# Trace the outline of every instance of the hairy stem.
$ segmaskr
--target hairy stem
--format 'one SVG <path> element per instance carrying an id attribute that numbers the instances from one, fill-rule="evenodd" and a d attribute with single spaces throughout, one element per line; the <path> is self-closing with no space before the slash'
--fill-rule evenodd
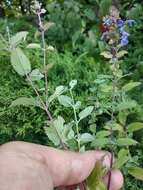
<path id="1" fill-rule="evenodd" d="M 77 117 L 77 115 L 76 110 L 74 105 L 73 107 L 73 109 L 75 121 L 76 129 L 77 136 L 78 148 L 79 152 L 80 150 L 80 138 L 79 127 L 78 122 L 79 124 Z M 75 102 L 73 96 L 72 90 L 70 90 L 70 92 L 73 103 L 75 106 Z"/>
<path id="2" fill-rule="evenodd" d="M 45 35 L 44 26 L 42 22 L 40 14 L 36 14 L 38 15 L 39 25 L 41 31 L 42 41 L 43 56 L 44 71 L 45 81 L 45 99 L 46 105 L 48 108 L 48 84 L 47 75 L 46 60 L 46 48 Z"/>
<path id="3" fill-rule="evenodd" d="M 113 80 L 112 85 L 113 83 L 112 99 L 111 118 L 111 123 L 110 134 L 111 132 L 110 136 L 110 140 L 112 143 L 113 135 L 113 131 L 114 115 L 114 106 L 116 97 L 116 93 L 117 79 L 116 75 L 113 71 Z M 113 151 L 114 147 L 111 148 L 111 153 L 110 168 L 108 181 L 107 190 L 110 190 L 111 183 L 112 177 L 112 170 L 111 172 L 113 165 L 113 161 L 114 153 Z M 113 67 L 115 68 L 116 71 L 116 61 L 114 61 L 113 63 Z"/>

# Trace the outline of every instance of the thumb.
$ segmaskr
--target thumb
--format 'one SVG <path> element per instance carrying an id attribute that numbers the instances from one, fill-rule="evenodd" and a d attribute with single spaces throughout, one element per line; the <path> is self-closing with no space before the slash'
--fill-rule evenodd
<path id="1" fill-rule="evenodd" d="M 102 151 L 90 151 L 83 153 L 76 153 L 68 151 L 63 151 L 51 148 L 44 148 L 43 154 L 45 158 L 46 162 L 46 164 L 53 180 L 54 186 L 66 186 L 76 184 L 81 182 L 87 178 L 90 174 L 94 167 L 97 160 L 99 160 L 104 156 L 105 156 L 104 161 L 104 163 L 108 168 L 110 164 L 110 154 L 106 152 Z"/>
<path id="2" fill-rule="evenodd" d="M 67 151 L 58 150 L 53 148 L 42 147 L 42 152 L 44 153 L 45 161 L 46 159 L 46 164 L 49 170 L 55 187 L 61 186 L 65 186 L 74 185 L 80 183 L 86 179 L 90 174 L 93 169 L 94 169 L 96 162 L 104 157 L 103 165 L 107 166 L 109 169 L 110 165 L 111 156 L 108 152 L 102 151 L 88 151 L 84 153 L 78 153 Z M 123 177 L 120 171 L 118 170 L 113 170 L 112 173 L 111 183 L 110 190 L 116 190 L 120 189 L 123 185 Z M 108 176 L 106 176 L 104 180 L 107 185 L 108 182 Z"/>
<path id="3" fill-rule="evenodd" d="M 43 163 L 45 167 L 45 169 L 47 168 L 48 173 L 50 173 L 54 186 L 54 187 L 63 186 L 74 185 L 80 183 L 86 179 L 90 174 L 94 167 L 96 162 L 102 158 L 104 155 L 104 160 L 103 164 L 107 166 L 108 167 L 110 167 L 110 163 L 111 157 L 109 153 L 102 151 L 88 151 L 84 153 L 77 153 L 68 151 L 64 151 L 52 148 L 45 146 L 28 143 L 22 142 L 16 142 L 12 143 L 7 143 L 7 145 L 2 145 L 5 150 L 7 146 L 7 148 L 12 150 L 12 146 L 14 150 L 19 152 L 23 151 L 25 153 L 30 156 L 30 158 L 34 159 Z M 117 171 L 112 171 L 111 190 L 117 190 L 121 188 L 123 184 L 123 177 L 120 171 L 116 170 Z M 108 183 L 108 176 L 105 177 L 105 182 Z"/>

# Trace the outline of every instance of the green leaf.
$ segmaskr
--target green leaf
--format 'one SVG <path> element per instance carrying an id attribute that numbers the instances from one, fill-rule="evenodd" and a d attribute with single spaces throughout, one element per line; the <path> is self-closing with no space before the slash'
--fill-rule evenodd
<path id="1" fill-rule="evenodd" d="M 141 82 L 131 82 L 127 84 L 122 87 L 122 90 L 126 92 L 127 92 L 135 88 L 135 87 L 139 87 L 137 86 L 141 85 Z"/>
<path id="2" fill-rule="evenodd" d="M 71 98 L 69 96 L 61 95 L 59 97 L 58 95 L 58 100 L 60 104 L 66 107 L 72 107 L 73 106 L 73 102 Z"/>
<path id="3" fill-rule="evenodd" d="M 118 138 L 117 141 L 116 141 L 118 146 L 129 146 L 136 145 L 138 142 L 130 138 Z"/>
<path id="4" fill-rule="evenodd" d="M 125 55 L 129 53 L 128 52 L 124 50 L 121 51 L 117 53 L 117 58 L 121 58 Z"/>
<path id="5" fill-rule="evenodd" d="M 132 167 L 128 168 L 128 170 L 129 174 L 136 178 L 136 179 L 141 180 L 143 181 L 143 168 L 137 167 Z"/>
<path id="6" fill-rule="evenodd" d="M 110 0 L 101 0 L 100 7 L 100 12 L 102 13 L 99 13 L 103 16 L 106 16 L 104 15 L 108 14 L 110 6 L 111 6 L 112 1 Z"/>
<path id="7" fill-rule="evenodd" d="M 129 101 L 125 101 L 118 104 L 117 109 L 118 111 L 122 111 L 123 110 L 135 108 L 137 106 L 137 102 L 133 100 L 127 100 Z"/>
<path id="8" fill-rule="evenodd" d="M 27 57 L 20 48 L 17 48 L 11 51 L 11 63 L 14 69 L 19 75 L 24 76 L 31 72 L 31 65 L 29 59 Z"/>
<path id="9" fill-rule="evenodd" d="M 100 54 L 101 55 L 105 58 L 110 59 L 114 56 L 108 51 L 105 51 Z"/>
<path id="10" fill-rule="evenodd" d="M 130 124 L 127 126 L 127 131 L 129 132 L 133 132 L 137 131 L 141 129 L 143 129 L 143 123 L 139 122 L 135 122 Z"/>
<path id="11" fill-rule="evenodd" d="M 51 22 L 47 22 L 46 24 L 45 22 L 44 29 L 46 31 L 47 31 L 53 26 L 54 26 L 55 23 Z"/>
<path id="12" fill-rule="evenodd" d="M 128 113 L 123 111 L 120 111 L 118 115 L 119 122 L 123 125 L 127 124 L 126 123 L 126 119 L 127 120 Z"/>
<path id="13" fill-rule="evenodd" d="M 60 140 L 61 138 L 64 143 L 66 140 L 64 134 L 64 121 L 65 123 L 64 119 L 60 116 L 59 115 L 57 119 L 53 121 L 53 127 L 56 129 L 58 136 L 59 134 Z"/>
<path id="14" fill-rule="evenodd" d="M 49 97 L 48 102 L 50 103 L 64 92 L 66 91 L 66 88 L 63 86 L 60 86 L 56 87 L 56 89 L 54 93 L 54 94 Z"/>
<path id="15" fill-rule="evenodd" d="M 24 31 L 20 32 L 19 32 L 15 35 L 11 37 L 10 42 L 11 47 L 15 47 L 24 40 L 25 40 L 28 34 L 28 32 Z"/>
<path id="16" fill-rule="evenodd" d="M 39 69 L 36 69 L 32 71 L 29 76 L 30 76 L 31 80 L 34 81 L 38 81 L 40 80 L 45 76 L 41 73 L 40 73 Z"/>
<path id="17" fill-rule="evenodd" d="M 38 102 L 33 98 L 32 98 L 21 97 L 13 101 L 11 105 L 9 106 L 11 107 L 23 105 L 24 106 L 38 106 Z"/>
<path id="18" fill-rule="evenodd" d="M 116 169 L 121 169 L 124 164 L 129 160 L 128 151 L 127 149 L 121 149 L 118 154 L 116 161 L 115 159 L 115 164 L 114 165 Z"/>
<path id="19" fill-rule="evenodd" d="M 48 137 L 53 143 L 55 146 L 59 146 L 60 144 L 60 139 L 57 133 L 55 128 L 53 127 L 45 127 L 44 130 L 45 128 L 45 132 Z"/>
<path id="20" fill-rule="evenodd" d="M 68 140 L 74 139 L 74 135 L 75 137 L 74 132 L 71 127 L 70 129 L 67 136 Z"/>
<path id="21" fill-rule="evenodd" d="M 95 165 L 95 167 L 88 178 L 87 177 L 87 182 L 88 190 L 106 190 L 106 188 L 102 181 L 102 179 L 104 175 L 104 169 L 101 161 L 97 161 Z"/>
<path id="22" fill-rule="evenodd" d="M 123 126 L 119 125 L 121 124 L 116 123 L 112 123 L 108 122 L 104 127 L 106 129 L 110 131 L 112 127 L 112 131 L 116 131 L 123 132 L 124 130 L 123 131 Z"/>
<path id="23" fill-rule="evenodd" d="M 32 49 L 41 49 L 41 48 L 40 44 L 34 43 L 32 43 L 28 45 L 27 48 Z"/>
<path id="24" fill-rule="evenodd" d="M 109 139 L 107 138 L 98 138 L 94 139 L 94 140 L 91 144 L 92 147 L 103 148 L 108 144 L 109 144 Z"/>
<path id="25" fill-rule="evenodd" d="M 93 141 L 94 139 L 93 135 L 92 135 L 88 133 L 83 133 L 85 134 L 81 134 L 80 138 L 80 142 L 83 143 L 88 143 Z"/>
<path id="26" fill-rule="evenodd" d="M 112 132 L 108 131 L 103 130 L 96 133 L 96 138 L 101 138 L 109 136 L 111 133 Z"/>
<path id="27" fill-rule="evenodd" d="M 95 16 L 95 11 L 91 9 L 88 8 L 84 10 L 84 15 L 89 19 L 93 21 L 94 21 L 96 14 Z"/>
<path id="28" fill-rule="evenodd" d="M 80 120 L 84 119 L 85 118 L 91 114 L 94 108 L 93 106 L 88 106 L 88 107 L 84 109 L 84 110 L 79 113 L 79 116 Z"/>
<path id="29" fill-rule="evenodd" d="M 112 92 L 113 88 L 113 86 L 111 85 L 101 84 L 100 87 L 102 92 L 107 93 L 108 93 Z"/>
<path id="30" fill-rule="evenodd" d="M 127 13 L 127 17 L 131 19 L 139 19 L 139 18 L 142 14 L 143 9 L 142 8 L 141 4 L 135 4 Z"/>

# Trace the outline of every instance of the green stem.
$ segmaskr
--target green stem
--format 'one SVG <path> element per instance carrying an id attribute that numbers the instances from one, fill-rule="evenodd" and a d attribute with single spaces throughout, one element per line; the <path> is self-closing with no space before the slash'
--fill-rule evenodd
<path id="1" fill-rule="evenodd" d="M 113 135 L 113 131 L 114 115 L 114 110 L 115 112 L 114 107 L 116 96 L 116 91 L 117 81 L 117 77 L 115 71 L 113 71 L 113 81 L 112 85 L 113 84 L 112 99 L 111 118 L 111 125 L 110 132 L 111 132 L 110 136 L 110 140 L 112 143 Z M 113 145 L 112 147 L 111 145 L 111 153 L 110 168 L 109 175 L 108 179 L 107 190 L 110 190 L 111 183 L 112 177 L 112 170 L 111 172 L 113 165 L 114 149 Z M 115 62 L 114 60 L 113 65 L 116 71 L 116 60 Z"/>
<path id="2" fill-rule="evenodd" d="M 79 125 L 78 126 L 79 123 L 77 118 L 77 114 L 76 111 L 75 106 L 73 106 L 73 109 L 75 121 L 76 128 L 77 138 L 78 145 L 78 149 L 80 152 L 80 146 L 81 148 L 80 143 L 80 138 Z M 70 88 L 70 94 L 74 105 L 75 105 L 74 97 L 73 96 L 72 90 Z"/>

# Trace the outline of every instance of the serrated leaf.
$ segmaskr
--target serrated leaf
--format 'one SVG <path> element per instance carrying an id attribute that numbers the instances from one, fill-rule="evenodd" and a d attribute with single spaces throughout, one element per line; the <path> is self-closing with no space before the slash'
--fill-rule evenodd
<path id="1" fill-rule="evenodd" d="M 61 138 L 64 143 L 66 140 L 64 134 L 64 122 L 65 122 L 63 118 L 60 116 L 59 115 L 57 119 L 53 121 L 53 126 L 56 130 L 58 135 L 60 138 L 60 140 Z"/>
<path id="2" fill-rule="evenodd" d="M 128 52 L 124 50 L 120 51 L 117 53 L 117 58 L 121 58 L 125 55 L 129 53 Z"/>
<path id="3" fill-rule="evenodd" d="M 129 132 L 133 132 L 137 131 L 141 129 L 143 129 L 143 123 L 139 122 L 135 122 L 130 124 L 127 126 L 127 131 Z"/>
<path id="4" fill-rule="evenodd" d="M 40 44 L 34 43 L 32 43 L 28 45 L 27 48 L 32 49 L 41 49 L 41 48 Z"/>
<path id="5" fill-rule="evenodd" d="M 84 119 L 85 118 L 91 114 L 94 108 L 93 106 L 88 106 L 88 107 L 84 109 L 84 110 L 79 113 L 79 116 L 80 120 Z"/>
<path id="6" fill-rule="evenodd" d="M 28 34 L 28 32 L 24 31 L 20 31 L 22 32 L 19 32 L 15 35 L 11 37 L 10 42 L 11 47 L 16 47 L 18 44 L 22 42 L 22 40 L 25 40 Z"/>
<path id="7" fill-rule="evenodd" d="M 44 130 L 45 128 L 45 132 L 48 137 L 53 143 L 55 146 L 59 146 L 60 144 L 60 139 L 57 133 L 55 128 L 53 127 L 45 127 Z"/>
<path id="8" fill-rule="evenodd" d="M 74 139 L 74 130 L 73 132 L 72 127 L 69 131 L 67 136 L 68 140 L 73 139 Z"/>
<path id="9" fill-rule="evenodd" d="M 122 90 L 126 92 L 127 92 L 135 88 L 136 87 L 137 87 L 142 84 L 139 82 L 131 82 L 127 84 L 122 87 Z"/>
<path id="10" fill-rule="evenodd" d="M 94 139 L 93 135 L 92 135 L 88 133 L 83 133 L 85 134 L 81 134 L 80 138 L 80 142 L 83 143 L 85 143 L 92 142 Z"/>
<path id="11" fill-rule="evenodd" d="M 105 51 L 100 54 L 100 55 L 104 57 L 105 58 L 110 59 L 114 56 L 108 51 Z"/>
<path id="12" fill-rule="evenodd" d="M 115 164 L 114 165 L 116 169 L 121 169 L 124 164 L 129 160 L 128 151 L 127 149 L 121 149 L 118 154 L 116 161 L 115 159 Z"/>
<path id="13" fill-rule="evenodd" d="M 38 106 L 38 102 L 33 98 L 21 97 L 19 98 L 15 100 L 14 100 L 10 106 L 11 107 L 23 105 L 24 106 Z"/>
<path id="14" fill-rule="evenodd" d="M 30 76 L 31 80 L 34 81 L 38 81 L 40 80 L 45 76 L 41 73 L 40 73 L 39 69 L 36 69 L 32 71 L 29 76 Z"/>
<path id="15" fill-rule="evenodd" d="M 59 97 L 58 95 L 58 100 L 60 104 L 66 107 L 71 107 L 73 105 L 73 101 L 72 100 L 69 96 L 61 95 Z"/>
<path id="16" fill-rule="evenodd" d="M 136 178 L 136 179 L 141 180 L 143 181 L 143 168 L 137 167 L 132 167 L 128 168 L 128 170 L 129 174 Z"/>
<path id="17" fill-rule="evenodd" d="M 136 145 L 138 142 L 130 138 L 118 138 L 116 142 L 118 146 L 129 146 Z"/>
<path id="18" fill-rule="evenodd" d="M 22 50 L 19 48 L 17 48 L 11 51 L 11 63 L 14 69 L 19 75 L 24 76 L 31 72 L 31 65 L 29 60 Z"/>

